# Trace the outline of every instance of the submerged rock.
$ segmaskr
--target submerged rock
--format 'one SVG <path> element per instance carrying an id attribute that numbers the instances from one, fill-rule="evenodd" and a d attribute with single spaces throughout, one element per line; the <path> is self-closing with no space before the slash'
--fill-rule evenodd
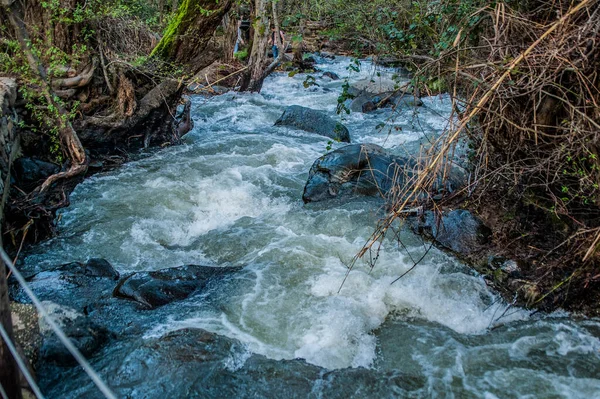
<path id="1" fill-rule="evenodd" d="M 441 218 L 432 211 L 426 211 L 421 218 L 411 220 L 411 228 L 418 234 L 423 235 L 432 239 L 443 247 L 461 255 L 469 255 L 480 251 L 490 240 L 492 232 L 482 221 L 467 210 L 455 210 L 442 214 Z"/>
<path id="2" fill-rule="evenodd" d="M 117 297 L 133 300 L 147 308 L 152 309 L 165 305 L 174 301 L 185 299 L 194 292 L 205 287 L 210 283 L 241 270 L 241 267 L 215 267 L 207 266 L 187 265 L 185 266 L 163 269 L 156 271 L 135 273 L 121 280 L 115 289 L 113 295 Z"/>
<path id="3" fill-rule="evenodd" d="M 409 160 L 392 156 L 381 147 L 374 144 L 353 144 L 333 151 L 316 160 L 310 170 L 308 180 L 304 188 L 303 199 L 304 203 L 320 201 L 342 196 L 355 195 L 385 196 L 394 185 L 401 184 L 404 178 L 404 167 L 409 164 Z"/>
<path id="4" fill-rule="evenodd" d="M 292 105 L 287 108 L 281 116 L 275 123 L 276 126 L 289 126 L 313 133 L 328 137 L 341 142 L 350 142 L 350 137 L 348 129 L 345 126 L 329 117 L 323 112 L 296 105 Z"/>

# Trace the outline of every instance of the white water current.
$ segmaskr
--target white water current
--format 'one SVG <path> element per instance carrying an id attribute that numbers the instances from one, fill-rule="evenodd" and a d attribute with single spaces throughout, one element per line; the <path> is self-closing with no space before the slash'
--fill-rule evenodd
<path id="1" fill-rule="evenodd" d="M 91 177 L 77 187 L 71 198 L 71 206 L 60 212 L 59 236 L 37 247 L 24 262 L 29 265 L 53 265 L 95 257 L 105 258 L 122 273 L 191 264 L 245 267 L 234 287 L 211 298 L 213 306 L 204 306 L 201 298 L 187 300 L 184 312 L 173 311 L 168 317 L 147 326 L 144 336 L 149 339 L 183 327 L 197 327 L 243 341 L 249 353 L 258 353 L 273 359 L 300 359 L 328 369 L 355 367 L 407 370 L 428 377 L 428 394 L 457 391 L 476 397 L 566 397 L 591 398 L 600 391 L 600 365 L 600 327 L 596 321 L 575 322 L 559 314 L 532 317 L 524 310 L 510 307 L 488 288 L 482 278 L 452 257 L 432 248 L 422 263 L 395 284 L 391 283 L 430 247 L 407 230 L 400 234 L 409 254 L 388 238 L 374 268 L 359 260 L 340 290 L 348 265 L 372 233 L 382 204 L 371 199 L 303 205 L 301 195 L 313 160 L 327 152 L 328 138 L 273 124 L 287 106 L 296 104 L 325 111 L 333 118 L 342 118 L 334 112 L 343 81 L 332 81 L 315 72 L 317 86 L 304 88 L 305 74 L 269 76 L 260 95 L 230 92 L 213 98 L 193 97 L 192 116 L 196 125 L 180 146 L 167 148 L 127 164 L 111 173 Z M 424 98 L 424 107 L 344 115 L 342 121 L 349 129 L 353 143 L 376 143 L 401 154 L 407 144 L 446 127 L 451 105 L 448 96 Z M 346 70 L 351 60 L 339 57 L 334 61 L 319 59 L 318 68 L 350 77 L 350 82 L 366 78 L 379 79 L 370 63 L 363 62 L 360 74 Z M 376 127 L 383 122 L 399 129 L 380 131 Z"/>

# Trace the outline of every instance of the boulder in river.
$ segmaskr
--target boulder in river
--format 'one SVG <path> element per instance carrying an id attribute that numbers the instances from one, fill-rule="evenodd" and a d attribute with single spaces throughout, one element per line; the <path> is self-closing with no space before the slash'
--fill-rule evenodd
<path id="1" fill-rule="evenodd" d="M 382 76 L 371 79 L 368 78 L 360 80 L 352 84 L 351 89 L 352 93 L 363 93 L 367 94 L 371 96 L 379 95 L 383 93 L 387 93 L 392 92 L 398 89 L 399 83 L 395 80 L 390 77 Z"/>
<path id="2" fill-rule="evenodd" d="M 289 126 L 328 137 L 341 142 L 350 142 L 350 137 L 348 129 L 345 126 L 329 117 L 323 112 L 296 105 L 288 106 L 281 116 L 275 123 L 276 126 Z"/>
<path id="3" fill-rule="evenodd" d="M 432 239 L 441 246 L 454 252 L 460 255 L 470 255 L 480 251 L 490 240 L 492 234 L 490 229 L 477 217 L 467 210 L 454 210 L 445 213 L 440 216 L 431 211 L 424 212 L 423 216 L 415 219 L 411 221 L 411 227 L 416 233 L 421 234 Z"/>
<path id="4" fill-rule="evenodd" d="M 367 113 L 372 111 L 377 108 L 373 101 L 373 97 L 365 93 L 363 93 L 353 99 L 350 104 L 349 107 L 352 112 L 360 112 Z"/>
<path id="5" fill-rule="evenodd" d="M 241 267 L 218 267 L 190 265 L 163 269 L 156 271 L 135 273 L 121 280 L 115 289 L 113 295 L 117 297 L 129 299 L 135 301 L 149 309 L 153 309 L 175 301 L 185 299 L 197 290 L 204 288 L 212 282 L 239 271 Z"/>
<path id="6" fill-rule="evenodd" d="M 376 79 L 367 79 L 359 81 L 350 86 L 347 92 L 354 98 L 348 106 L 352 112 L 369 112 L 379 107 L 391 106 L 396 108 L 405 107 L 415 107 L 424 105 L 419 97 L 406 93 L 407 87 L 401 88 L 398 82 L 394 79 L 381 77 Z"/>
<path id="7" fill-rule="evenodd" d="M 327 71 L 323 73 L 322 76 L 324 78 L 326 77 L 334 81 L 339 80 L 340 78 L 336 73 L 328 71 Z"/>
<path id="8" fill-rule="evenodd" d="M 391 156 L 384 148 L 374 144 L 352 144 L 326 154 L 315 161 L 310 170 L 308 180 L 304 189 L 303 199 L 304 203 L 320 201 L 342 196 L 355 195 L 385 196 L 394 185 L 402 183 L 404 176 L 404 167 L 410 163 L 408 159 Z"/>

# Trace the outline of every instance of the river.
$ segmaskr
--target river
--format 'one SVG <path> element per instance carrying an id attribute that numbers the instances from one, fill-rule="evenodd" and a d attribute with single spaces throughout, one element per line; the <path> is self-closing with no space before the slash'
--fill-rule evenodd
<path id="1" fill-rule="evenodd" d="M 347 125 L 354 143 L 376 143 L 400 154 L 412 148 L 427 134 L 440 133 L 447 125 L 451 107 L 448 95 L 424 98 L 424 107 L 337 115 L 335 111 L 343 80 L 333 81 L 315 72 L 317 86 L 305 87 L 306 74 L 269 76 L 260 95 L 231 92 L 211 98 L 193 96 L 192 116 L 196 127 L 184 137 L 184 144 L 144 155 L 114 171 L 87 179 L 72 192 L 71 205 L 59 213 L 59 236 L 28 251 L 23 267 L 32 270 L 93 257 L 105 258 L 123 274 L 181 265 L 244 266 L 240 275 L 218 288 L 157 311 L 145 311 L 137 340 L 116 339 L 90 361 L 120 396 L 134 398 L 172 397 L 307 397 L 360 397 L 529 398 L 600 398 L 600 323 L 596 320 L 579 320 L 562 313 L 532 315 L 524 309 L 512 308 L 487 287 L 483 278 L 451 256 L 433 248 L 414 270 L 393 284 L 430 246 L 404 228 L 400 235 L 406 250 L 387 238 L 374 268 L 359 260 L 342 287 L 349 263 L 368 239 L 382 213 L 382 203 L 368 198 L 303 205 L 301 195 L 311 164 L 331 146 L 336 149 L 344 144 L 328 142 L 327 138 L 273 124 L 287 106 L 295 104 L 322 110 Z M 145 359 L 133 356 L 138 347 L 176 330 L 200 328 L 231 340 L 235 366 L 228 371 L 247 378 L 240 382 L 246 390 L 237 390 L 218 370 L 185 366 L 186 360 L 161 370 L 175 380 L 168 383 L 149 373 L 127 380 Z M 91 397 L 98 394 L 78 369 L 41 371 L 41 382 L 51 397 Z M 320 70 L 334 72 L 353 81 L 379 77 L 370 62 L 363 62 L 359 73 L 348 69 L 351 60 L 339 56 L 334 60 L 318 59 Z M 298 368 L 311 371 L 298 383 Z M 255 366 L 256 359 L 269 363 L 269 370 Z M 209 369 L 213 379 L 198 383 Z"/>

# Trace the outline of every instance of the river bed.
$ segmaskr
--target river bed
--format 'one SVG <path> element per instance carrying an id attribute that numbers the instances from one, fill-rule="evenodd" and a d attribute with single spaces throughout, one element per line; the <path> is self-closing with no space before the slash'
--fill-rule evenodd
<path id="1" fill-rule="evenodd" d="M 272 126 L 288 105 L 301 105 L 326 112 L 349 127 L 353 143 L 376 143 L 400 155 L 426 135 L 440 132 L 447 126 L 452 104 L 447 95 L 425 98 L 423 107 L 337 115 L 335 111 L 343 80 L 333 81 L 314 72 L 318 86 L 305 87 L 306 74 L 275 74 L 268 78 L 260 95 L 231 92 L 211 98 L 193 96 L 192 115 L 196 127 L 185 136 L 183 145 L 147 154 L 115 171 L 87 179 L 72 193 L 70 206 L 59 213 L 59 236 L 29 251 L 22 267 L 31 271 L 92 257 L 106 259 L 123 274 L 189 264 L 244 267 L 237 277 L 219 287 L 163 309 L 144 313 L 135 339 L 114 340 L 90 361 L 119 396 L 132 398 L 249 396 L 266 397 L 315 397 L 590 398 L 600 396 L 600 323 L 595 320 L 576 320 L 565 314 L 537 314 L 511 307 L 487 287 L 483 279 L 453 257 L 434 248 L 406 229 L 399 233 L 406 250 L 388 237 L 374 267 L 361 259 L 341 286 L 353 257 L 367 241 L 382 213 L 382 203 L 370 198 L 303 205 L 301 196 L 313 160 L 343 143 L 330 143 L 327 138 L 285 127 Z M 230 339 L 223 361 L 236 363 L 209 369 L 176 365 L 169 383 L 146 374 L 127 380 L 144 360 L 136 349 L 181 329 L 202 329 Z M 49 397 L 94 397 L 96 391 L 79 370 L 50 368 L 40 374 Z M 364 60 L 359 73 L 347 68 L 352 60 L 338 56 L 335 60 L 318 59 L 318 67 L 354 81 L 379 77 L 374 67 Z M 247 390 L 237 391 L 217 370 L 251 376 L 238 382 Z M 414 270 L 392 285 L 426 250 L 427 256 Z M 199 387 L 206 373 L 212 373 L 211 390 Z M 117 337 L 127 323 L 113 320 Z M 306 372 L 301 384 L 291 377 Z M 394 70 L 380 69 L 380 73 L 391 75 Z M 393 129 L 379 129 L 381 122 Z"/>

